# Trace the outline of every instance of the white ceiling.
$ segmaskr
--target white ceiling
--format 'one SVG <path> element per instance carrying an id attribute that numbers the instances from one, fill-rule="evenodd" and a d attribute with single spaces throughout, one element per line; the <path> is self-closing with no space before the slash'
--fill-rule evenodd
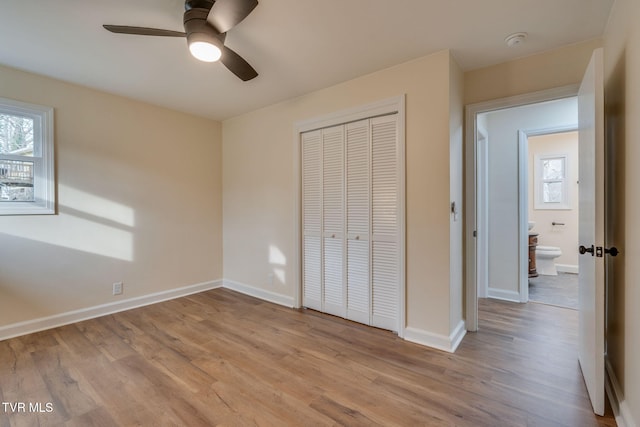
<path id="1" fill-rule="evenodd" d="M 25 70 L 205 117 L 221 120 L 448 48 L 464 70 L 479 68 L 534 53 L 602 36 L 613 0 L 263 0 L 246 19 L 228 33 L 226 44 L 246 59 L 260 74 L 256 79 L 243 83 L 219 63 L 209 64 L 191 58 L 184 39 L 111 34 L 102 28 L 102 24 L 142 26 L 183 31 L 184 0 L 3 0 L 0 4 L 0 64 Z M 506 47 L 504 40 L 507 35 L 522 31 L 529 33 L 526 43 L 515 48 Z"/>

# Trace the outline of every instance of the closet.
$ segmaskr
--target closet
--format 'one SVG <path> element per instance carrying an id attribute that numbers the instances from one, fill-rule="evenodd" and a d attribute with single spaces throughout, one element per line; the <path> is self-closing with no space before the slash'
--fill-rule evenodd
<path id="1" fill-rule="evenodd" d="M 302 260 L 303 306 L 373 326 L 398 331 L 401 288 L 400 217 L 400 156 L 397 113 L 301 133 L 302 178 Z"/>

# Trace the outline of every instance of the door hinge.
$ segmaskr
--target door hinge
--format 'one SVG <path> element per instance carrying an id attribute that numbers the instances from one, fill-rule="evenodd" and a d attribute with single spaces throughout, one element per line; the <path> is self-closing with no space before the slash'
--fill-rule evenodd
<path id="1" fill-rule="evenodd" d="M 473 236 L 474 238 L 477 237 L 477 230 L 474 230 L 473 232 Z"/>

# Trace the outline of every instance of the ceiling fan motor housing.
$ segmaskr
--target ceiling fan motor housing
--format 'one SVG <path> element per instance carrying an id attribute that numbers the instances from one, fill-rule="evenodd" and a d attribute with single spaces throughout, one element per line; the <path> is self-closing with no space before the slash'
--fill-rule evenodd
<path id="1" fill-rule="evenodd" d="M 185 10 L 188 10 L 196 8 L 200 8 L 210 10 L 215 2 L 215 0 L 186 0 L 185 3 Z"/>
<path id="2" fill-rule="evenodd" d="M 183 20 L 185 32 L 187 36 L 187 41 L 189 44 L 196 41 L 203 41 L 215 44 L 217 46 L 222 50 L 226 34 L 221 34 L 211 25 L 207 21 L 207 17 L 209 13 L 209 9 L 199 8 L 192 8 L 185 11 Z"/>

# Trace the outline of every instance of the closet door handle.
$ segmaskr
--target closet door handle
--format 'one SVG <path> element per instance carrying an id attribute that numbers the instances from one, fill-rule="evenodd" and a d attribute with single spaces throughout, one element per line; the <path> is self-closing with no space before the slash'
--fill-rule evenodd
<path id="1" fill-rule="evenodd" d="M 356 240 L 359 240 L 360 238 L 359 234 L 358 236 L 355 237 Z"/>
<path id="2" fill-rule="evenodd" d="M 332 233 L 331 238 L 335 238 L 336 236 L 337 235 L 333 234 Z"/>

